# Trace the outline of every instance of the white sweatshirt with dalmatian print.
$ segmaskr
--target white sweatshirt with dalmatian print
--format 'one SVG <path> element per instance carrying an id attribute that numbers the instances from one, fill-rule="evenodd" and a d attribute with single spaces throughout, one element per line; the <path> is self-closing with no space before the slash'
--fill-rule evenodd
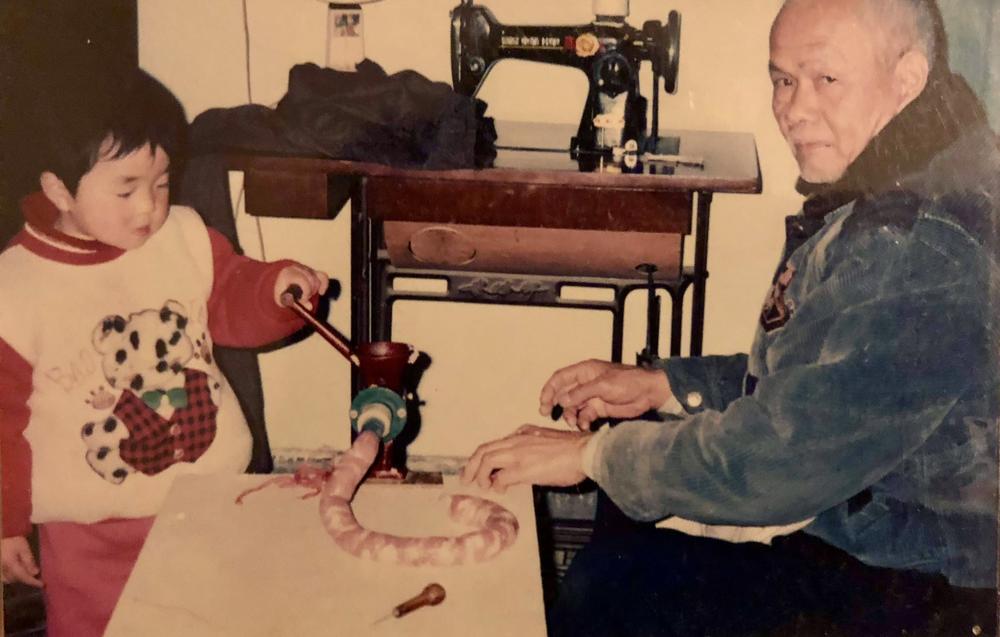
<path id="1" fill-rule="evenodd" d="M 0 295 L 5 309 L 0 314 L 0 447 L 2 476 L 3 536 L 24 535 L 32 522 L 66 521 L 89 523 L 106 519 L 143 517 L 156 513 L 174 477 L 185 473 L 244 472 L 250 459 L 251 436 L 237 399 L 212 357 L 212 344 L 252 347 L 275 341 L 302 327 L 300 319 L 274 302 L 273 291 L 277 274 L 291 262 L 262 263 L 235 254 L 227 239 L 208 228 L 192 209 L 173 206 L 163 227 L 140 248 L 125 251 L 63 235 L 52 227 L 56 211 L 40 192 L 25 200 L 26 225 L 0 256 Z"/>

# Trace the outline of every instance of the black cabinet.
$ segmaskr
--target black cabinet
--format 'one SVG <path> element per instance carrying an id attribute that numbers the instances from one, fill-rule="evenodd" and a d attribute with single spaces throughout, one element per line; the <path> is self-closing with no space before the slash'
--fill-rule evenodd
<path id="1" fill-rule="evenodd" d="M 123 67 L 136 67 L 138 62 L 137 17 L 136 0 L 4 0 L 0 5 L 0 245 L 5 244 L 21 225 L 17 202 L 23 195 L 38 189 L 39 160 L 34 143 L 39 125 L 38 105 L 50 92 L 66 90 L 82 78 L 97 77 Z"/>

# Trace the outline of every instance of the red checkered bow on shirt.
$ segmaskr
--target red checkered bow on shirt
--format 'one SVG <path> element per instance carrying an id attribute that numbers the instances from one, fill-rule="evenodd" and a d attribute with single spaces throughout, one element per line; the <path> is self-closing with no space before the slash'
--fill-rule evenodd
<path id="1" fill-rule="evenodd" d="M 148 475 L 155 475 L 177 462 L 195 462 L 210 445 L 215 437 L 217 406 L 211 401 L 208 375 L 201 371 L 185 369 L 185 389 L 188 395 L 187 406 L 175 409 L 169 420 L 163 418 L 128 389 L 124 392 L 114 410 L 114 414 L 125 424 L 131 435 L 120 442 L 120 457 L 136 470 Z"/>

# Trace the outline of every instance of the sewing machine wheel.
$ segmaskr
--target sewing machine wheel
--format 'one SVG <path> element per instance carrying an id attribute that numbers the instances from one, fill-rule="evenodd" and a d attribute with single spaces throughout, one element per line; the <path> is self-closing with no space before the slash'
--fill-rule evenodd
<path id="1" fill-rule="evenodd" d="M 666 37 L 666 42 L 664 60 L 664 71 L 663 75 L 665 83 L 665 90 L 673 95 L 676 89 L 679 65 L 680 47 L 680 35 L 681 31 L 680 18 L 680 14 L 676 11 L 671 11 L 668 17 L 668 22 L 665 29 Z"/>
<path id="2" fill-rule="evenodd" d="M 660 21 L 648 21 L 643 24 L 643 34 L 647 42 L 652 42 L 654 50 L 657 51 L 657 55 L 652 56 L 653 72 L 663 77 L 665 91 L 674 95 L 676 91 L 679 63 L 680 45 L 680 14 L 673 10 L 669 13 L 666 25 L 661 25 Z"/>

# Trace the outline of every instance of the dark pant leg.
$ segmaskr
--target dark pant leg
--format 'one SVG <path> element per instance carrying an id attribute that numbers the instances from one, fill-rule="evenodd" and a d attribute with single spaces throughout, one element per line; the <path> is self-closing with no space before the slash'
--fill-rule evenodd
<path id="1" fill-rule="evenodd" d="M 674 531 L 650 530 L 618 535 L 589 545 L 574 558 L 549 617 L 550 636 L 629 636 L 675 635 L 682 636 L 716 635 L 723 636 L 767 634 L 767 629 L 792 623 L 800 608 L 816 604 L 808 599 L 811 591 L 788 585 L 791 579 L 786 572 L 801 570 L 799 566 L 784 559 L 775 559 L 769 546 L 757 543 L 736 544 L 689 536 Z"/>
<path id="2" fill-rule="evenodd" d="M 710 636 L 764 635 L 771 637 L 790 635 L 971 635 L 970 614 L 949 621 L 939 610 L 949 607 L 954 590 L 942 578 L 865 566 L 847 554 L 801 532 L 775 542 L 773 547 L 757 543 L 735 544 L 662 530 L 652 530 L 607 538 L 589 545 L 575 557 L 548 618 L 550 635 L 641 636 L 649 635 Z M 982 634 L 989 634 L 990 624 L 984 619 Z"/>
<path id="3" fill-rule="evenodd" d="M 625 515 L 621 510 L 602 489 L 598 489 L 596 496 L 596 507 L 593 533 L 592 537 L 594 541 L 601 541 L 619 535 L 651 530 L 655 526 L 650 522 L 640 522 L 632 519 Z"/>
<path id="4" fill-rule="evenodd" d="M 774 550 L 812 564 L 817 578 L 808 585 L 829 602 L 816 606 L 822 610 L 820 616 L 804 614 L 796 631 L 784 634 L 805 635 L 814 634 L 817 626 L 826 627 L 821 634 L 834 636 L 875 635 L 920 637 L 996 636 L 997 632 L 996 589 L 970 589 L 951 586 L 942 575 L 869 566 L 843 551 L 805 533 L 796 533 L 774 541 Z"/>

